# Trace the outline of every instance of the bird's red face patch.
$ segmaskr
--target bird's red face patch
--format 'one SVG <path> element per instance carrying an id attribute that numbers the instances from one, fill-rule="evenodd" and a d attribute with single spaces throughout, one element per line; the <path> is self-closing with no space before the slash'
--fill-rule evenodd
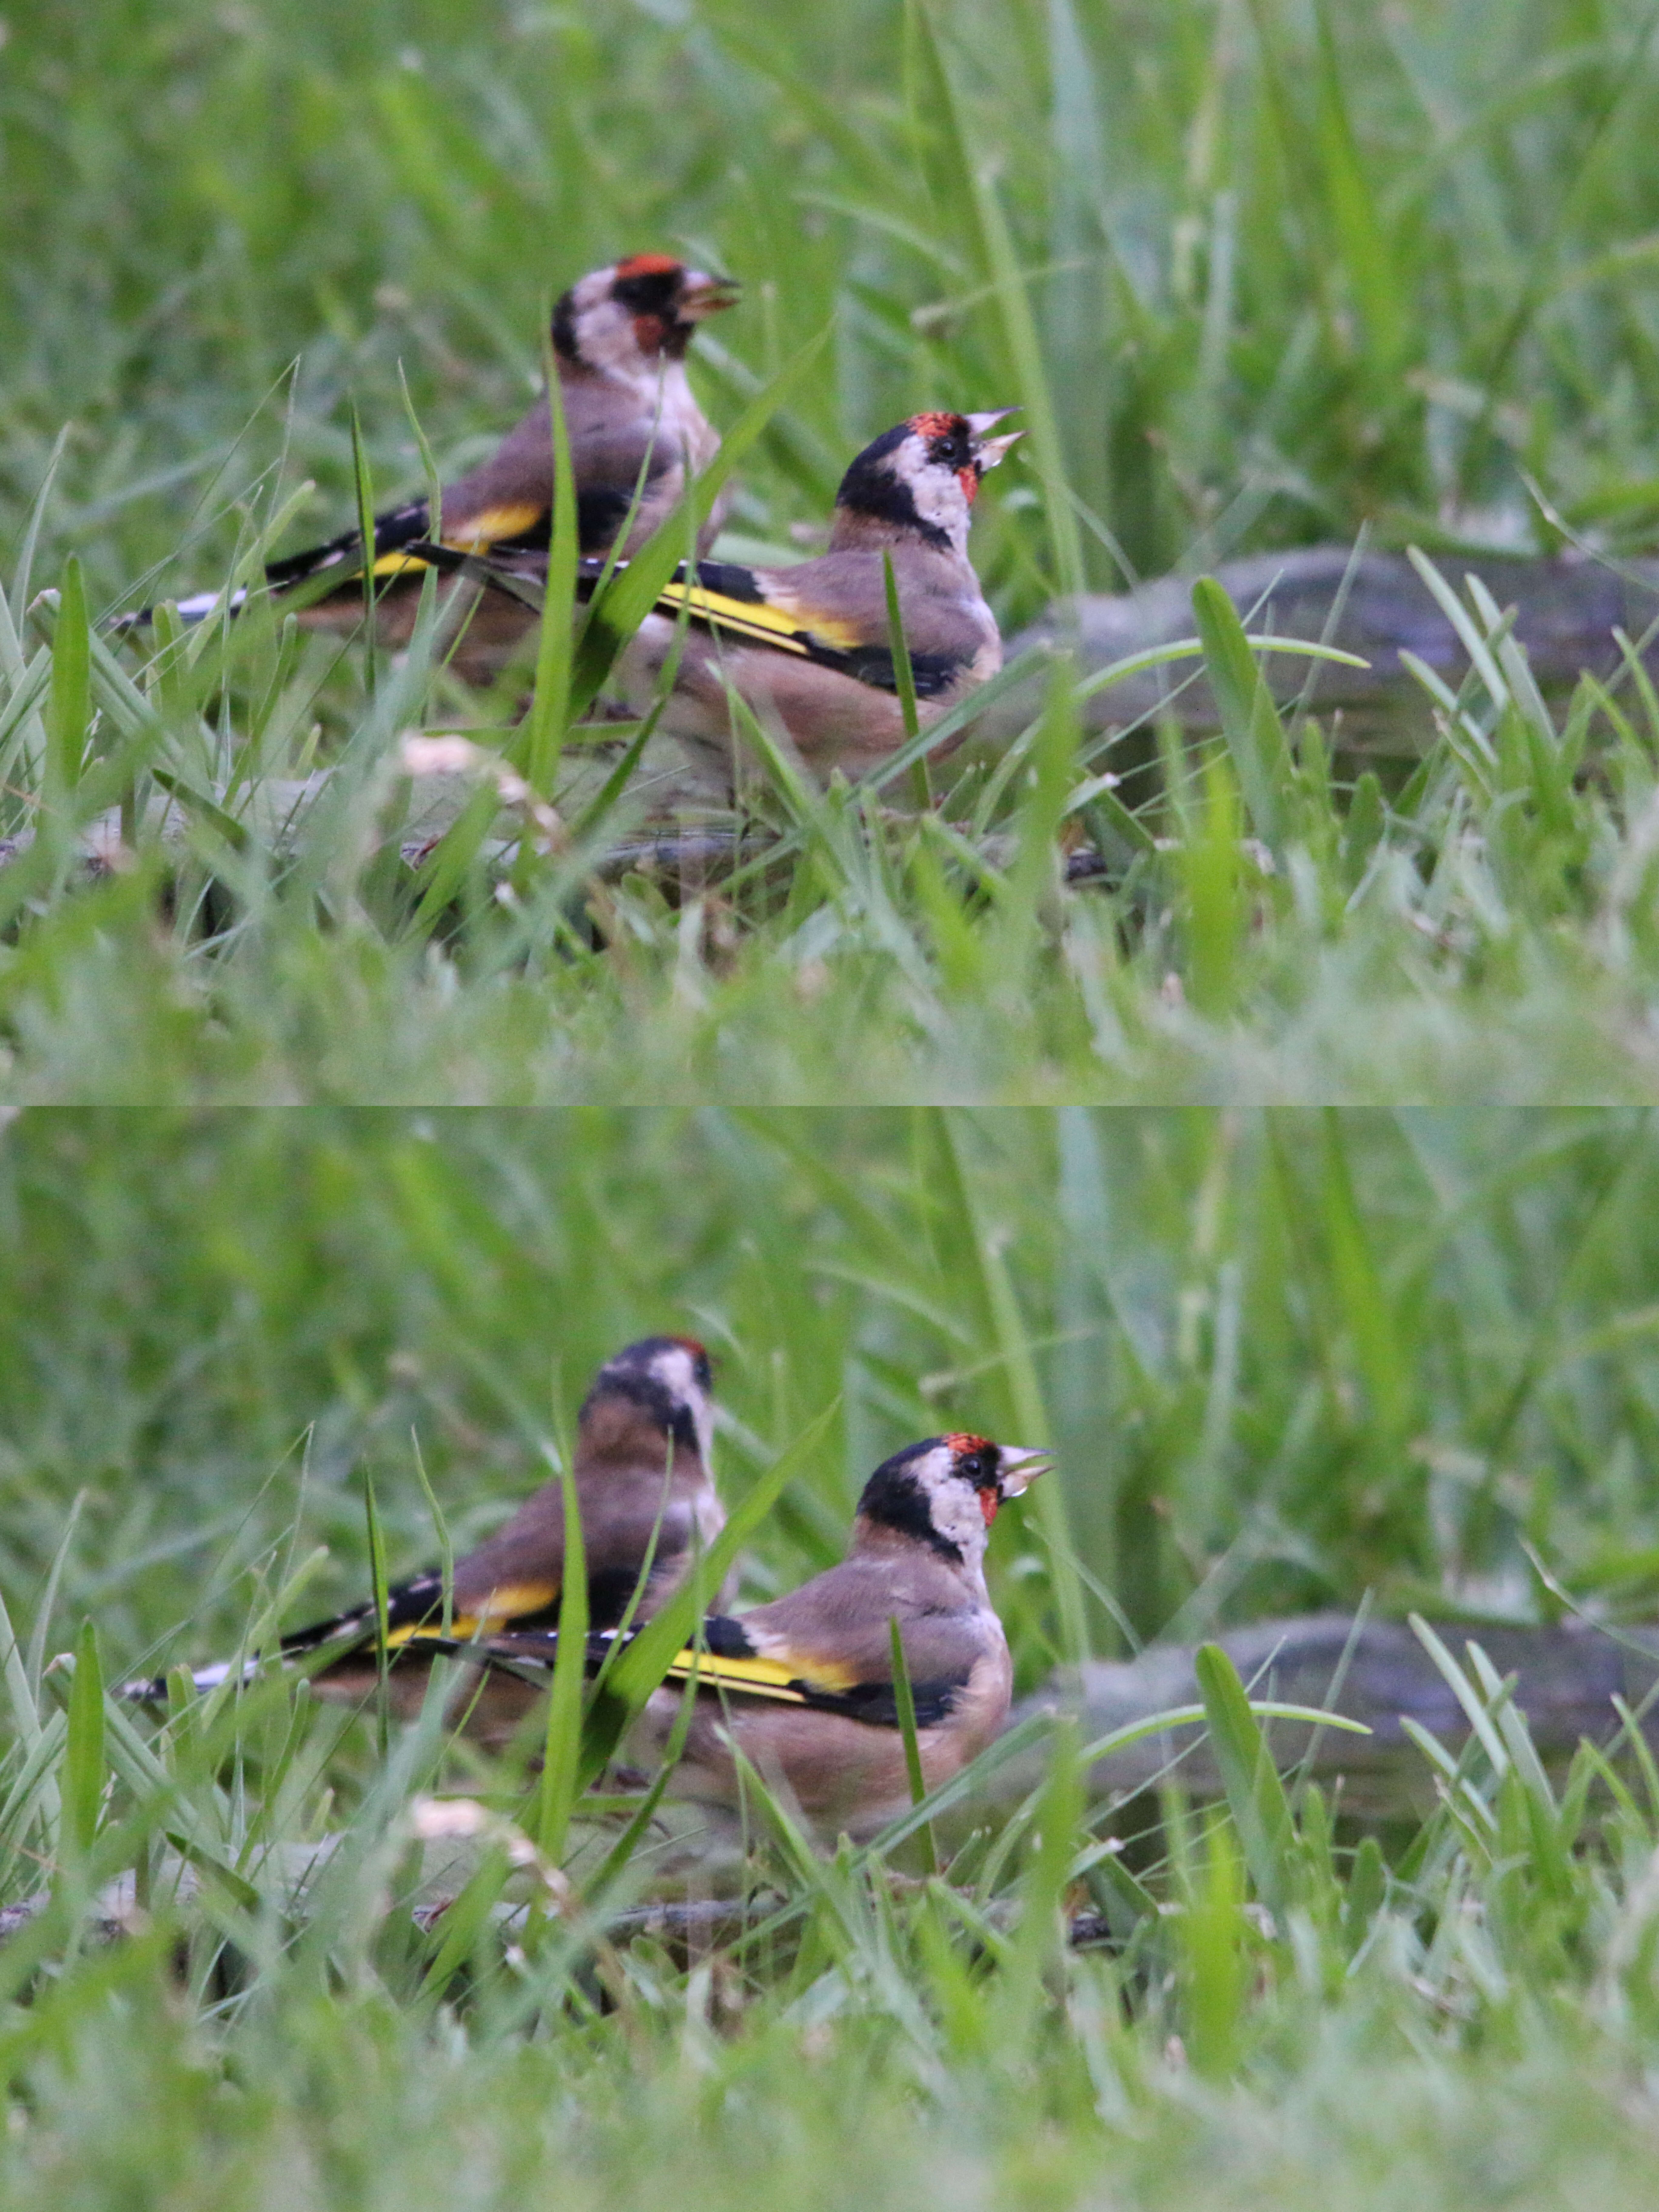
<path id="1" fill-rule="evenodd" d="M 680 272 L 683 265 L 673 257 L 658 253 L 643 253 L 628 257 L 616 264 L 616 273 L 620 277 L 626 278 L 644 276 L 665 276 Z"/>
<path id="2" fill-rule="evenodd" d="M 977 1474 L 973 1476 L 982 1516 L 988 1528 L 994 1522 L 1001 1500 L 1000 1486 L 994 1472 L 997 1448 L 991 1439 L 969 1432 L 957 1432 L 947 1435 L 945 1441 L 951 1451 L 953 1461 L 958 1464 L 973 1458 L 979 1458 L 987 1472 L 983 1480 Z"/>
<path id="3" fill-rule="evenodd" d="M 927 410 L 909 418 L 909 427 L 925 441 L 931 462 L 951 468 L 957 479 L 968 504 L 972 505 L 979 489 L 980 470 L 974 455 L 972 426 L 961 415 L 942 410 Z"/>
<path id="4" fill-rule="evenodd" d="M 641 353 L 647 356 L 654 356 L 661 349 L 667 327 L 665 319 L 659 315 L 647 313 L 636 316 L 633 319 L 633 327 L 636 343 Z"/>

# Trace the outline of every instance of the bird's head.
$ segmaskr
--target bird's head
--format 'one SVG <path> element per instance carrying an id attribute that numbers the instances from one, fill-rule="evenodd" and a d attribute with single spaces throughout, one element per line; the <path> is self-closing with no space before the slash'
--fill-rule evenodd
<path id="1" fill-rule="evenodd" d="M 1002 1503 L 1017 1495 L 1050 1465 L 1052 1456 L 1046 1449 L 999 1443 L 973 1433 L 953 1433 L 916 1443 L 883 1463 L 867 1482 L 857 1509 L 861 1532 L 893 1532 L 921 1543 L 950 1562 L 979 1572 L 989 1529 Z"/>
<path id="2" fill-rule="evenodd" d="M 1009 408 L 970 414 L 931 411 L 916 414 L 884 434 L 860 453 L 847 471 L 837 494 L 835 544 L 868 543 L 874 538 L 918 538 L 934 547 L 965 556 L 972 506 L 985 472 L 998 464 L 1022 432 L 991 436 L 994 426 L 1017 410 Z"/>
<path id="3" fill-rule="evenodd" d="M 553 343 L 561 361 L 572 368 L 636 378 L 658 374 L 663 361 L 682 359 L 700 321 L 737 302 L 740 289 L 732 281 L 688 268 L 670 255 L 636 254 L 584 276 L 562 296 L 554 312 Z"/>
<path id="4" fill-rule="evenodd" d="M 603 1364 L 580 1410 L 580 1421 L 597 1427 L 592 1417 L 611 1407 L 645 1418 L 665 1440 L 672 1439 L 678 1451 L 696 1454 L 706 1469 L 709 1466 L 713 1424 L 712 1371 L 708 1353 L 700 1342 L 689 1337 L 653 1336 L 629 1344 Z"/>

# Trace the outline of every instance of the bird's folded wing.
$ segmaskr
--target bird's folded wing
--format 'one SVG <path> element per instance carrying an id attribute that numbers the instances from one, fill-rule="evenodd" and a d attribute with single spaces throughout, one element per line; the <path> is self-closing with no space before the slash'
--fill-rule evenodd
<path id="1" fill-rule="evenodd" d="M 790 570 L 770 574 L 731 563 L 701 562 L 692 580 L 681 572 L 662 589 L 657 611 L 668 617 L 684 615 L 716 636 L 778 651 L 828 667 L 876 689 L 896 691 L 897 681 L 884 601 L 878 614 L 855 613 L 816 602 L 805 579 L 799 582 Z M 976 641 L 969 640 L 960 651 L 932 652 L 909 648 L 913 679 L 918 698 L 932 698 L 945 691 L 971 659 Z"/>
<path id="2" fill-rule="evenodd" d="M 445 514 L 442 544 L 462 555 L 486 556 L 528 543 L 545 543 L 548 512 L 545 501 L 529 497 L 464 512 L 453 520 Z M 428 502 L 423 498 L 375 518 L 374 574 L 378 580 L 390 580 L 433 566 L 422 548 L 431 517 Z M 342 584 L 362 574 L 362 537 L 355 529 L 316 547 L 266 565 L 266 581 L 276 589 L 290 588 L 337 568 Z"/>
<path id="3" fill-rule="evenodd" d="M 695 1682 L 700 1689 L 830 1711 L 878 1726 L 899 1725 L 897 1701 L 890 1670 L 864 1670 L 819 1650 L 793 1650 L 776 1637 L 768 1637 L 763 1651 L 738 1619 L 714 1615 L 704 1621 L 702 1640 L 676 1653 L 664 1677 L 668 1682 Z M 912 1695 L 918 1727 L 927 1727 L 945 1719 L 971 1673 L 971 1659 L 966 1653 L 950 1655 L 943 1676 L 930 1664 L 926 1680 L 912 1680 Z M 485 1656 L 509 1666 L 520 1662 L 550 1669 L 556 1656 L 556 1632 L 507 1632 L 486 1638 L 479 1647 Z M 596 1672 L 615 1644 L 613 1635 L 600 1632 L 587 1638 L 587 1671 Z"/>
<path id="4" fill-rule="evenodd" d="M 812 606 L 780 591 L 773 580 L 740 564 L 706 562 L 698 563 L 694 580 L 680 573 L 665 586 L 658 602 L 660 611 L 672 616 L 684 608 L 693 620 L 738 637 L 811 659 L 824 652 L 842 653 L 869 643 L 861 625 L 830 610 Z"/>
<path id="5" fill-rule="evenodd" d="M 413 1644 L 465 1643 L 483 1632 L 507 1629 L 515 1624 L 537 1622 L 550 1614 L 556 1618 L 562 1590 L 556 1579 L 532 1579 L 494 1586 L 483 1603 L 454 1606 L 447 1633 L 443 1624 L 441 1575 L 432 1569 L 386 1592 L 386 1645 L 391 1652 Z M 376 1634 L 376 1608 L 372 1600 L 283 1638 L 281 1648 L 285 1656 L 295 1656 L 337 1644 L 350 1647 L 372 1643 Z"/>
<path id="6" fill-rule="evenodd" d="M 447 1630 L 442 1619 L 442 1577 L 431 1569 L 391 1589 L 386 1594 L 386 1647 L 393 1659 L 402 1651 L 457 1652 L 474 1648 L 479 1636 L 525 1625 L 532 1642 L 543 1623 L 556 1620 L 562 1590 L 556 1580 L 526 1580 L 494 1587 L 482 1604 L 453 1606 Z M 318 1655 L 324 1671 L 374 1645 L 376 1635 L 376 1607 L 371 1600 L 283 1638 L 280 1656 L 289 1662 Z M 191 1670 L 191 1680 L 200 1693 L 215 1688 L 238 1668 L 246 1680 L 257 1671 L 257 1659 L 216 1662 Z M 132 1702 L 164 1702 L 167 1694 L 167 1677 L 152 1677 L 124 1683 L 117 1693 Z"/>

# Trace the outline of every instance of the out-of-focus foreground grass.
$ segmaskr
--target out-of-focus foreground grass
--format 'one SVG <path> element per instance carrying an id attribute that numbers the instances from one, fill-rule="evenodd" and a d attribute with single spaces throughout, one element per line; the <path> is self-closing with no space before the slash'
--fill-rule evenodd
<path id="1" fill-rule="evenodd" d="M 1024 403 L 1030 435 L 985 498 L 975 554 L 1009 629 L 1062 592 L 1321 537 L 1425 545 L 1457 588 L 1459 549 L 1643 546 L 1656 512 L 1652 26 L 1637 4 L 1346 8 L 974 0 L 957 7 L 600 6 L 145 8 L 100 0 L 15 12 L 0 78 L 4 285 L 0 354 L 0 492 L 11 621 L 0 623 L 0 832 L 44 826 L 33 861 L 0 872 L 0 1031 L 18 1097 L 563 1100 L 657 1092 L 671 1080 L 771 1098 L 1632 1097 L 1652 1084 L 1652 806 L 1659 713 L 1635 673 L 1547 707 L 1494 647 L 1418 775 L 1367 781 L 1316 716 L 1280 737 L 1240 698 L 1220 754 L 1082 734 L 1064 690 L 992 771 L 939 794 L 963 837 L 764 790 L 759 809 L 789 848 L 769 874 L 672 908 L 637 876 L 583 909 L 589 850 L 518 869 L 506 907 L 459 850 L 412 888 L 399 866 L 399 737 L 466 712 L 422 655 L 371 701 L 362 663 L 252 621 L 176 655 L 82 658 L 82 617 L 213 582 L 352 512 L 351 403 L 380 493 L 422 480 L 403 387 L 447 470 L 477 459 L 534 386 L 546 296 L 623 248 L 677 244 L 745 279 L 747 302 L 698 345 L 697 382 L 721 426 L 817 331 L 835 335 L 747 460 L 733 526 L 743 545 L 798 550 L 856 446 L 917 404 Z M 76 825 L 120 807 L 126 872 L 88 889 L 75 869 Z M 1053 878 L 1053 840 L 1075 827 L 1103 845 L 1109 882 L 1068 891 Z M 575 747 L 545 794 L 581 811 Z M 605 819 L 614 837 L 650 795 L 635 782 Z M 513 751 L 510 699 L 477 734 Z"/>
<path id="2" fill-rule="evenodd" d="M 958 1421 L 1056 1442 L 1060 1473 L 998 1525 L 993 1576 L 1024 1682 L 1046 1674 L 1079 1622 L 1092 1649 L 1327 1601 L 1534 1620 L 1553 1608 L 1526 1546 L 1589 1608 L 1639 1614 L 1653 1585 L 1655 1129 L 1638 1114 L 744 1114 L 688 1106 L 652 1113 L 23 1116 L 0 1139 L 0 1365 L 7 1376 L 0 1584 L 19 1641 L 4 1664 L 0 1906 L 52 1883 L 52 1910 L 0 1945 L 0 2176 L 19 2205 L 387 2206 L 416 2194 L 480 2205 L 904 2205 L 1250 2206 L 1639 2204 L 1650 2191 L 1659 2025 L 1654 1943 L 1659 1779 L 1633 1759 L 1547 1778 L 1501 1694 L 1466 1662 L 1486 1728 L 1423 1828 L 1370 1841 L 1245 1757 L 1227 1808 L 1181 1807 L 1121 1864 L 1057 1738 L 1034 1799 L 996 1810 L 935 1883 L 855 1854 L 830 1864 L 762 1840 L 750 1867 L 771 1933 L 702 1956 L 599 1938 L 653 1874 L 650 1840 L 606 1883 L 572 1856 L 587 1911 L 492 1921 L 514 1834 L 499 1825 L 453 1912 L 418 1926 L 420 1799 L 459 1785 L 533 1835 L 537 1796 L 450 1755 L 430 1726 L 375 1734 L 276 1683 L 147 1724 L 95 1692 L 136 1666 L 229 1649 L 321 1540 L 331 1551 L 286 1620 L 365 1586 L 362 1472 L 371 1470 L 394 1571 L 433 1548 L 416 1449 L 457 1543 L 481 1534 L 544 1468 L 595 1360 L 645 1328 L 695 1328 L 720 1361 L 720 1478 L 733 1499 L 828 1407 L 839 1407 L 756 1546 L 745 1594 L 783 1588 L 835 1553 L 859 1478 L 893 1444 Z M 1066 1953 L 1056 1913 L 1091 1904 L 1111 1923 L 1108 1946 Z M 96 1936 L 97 1899 L 125 1873 L 130 1933 Z"/>

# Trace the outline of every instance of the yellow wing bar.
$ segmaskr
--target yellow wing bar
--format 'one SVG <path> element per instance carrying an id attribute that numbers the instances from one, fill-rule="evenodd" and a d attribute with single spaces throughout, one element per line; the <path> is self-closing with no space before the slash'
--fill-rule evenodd
<path id="1" fill-rule="evenodd" d="M 560 1588 L 552 1583 L 499 1586 L 492 1590 L 483 1611 L 456 1612 L 447 1633 L 452 1641 L 469 1641 L 483 1630 L 499 1632 L 507 1629 L 513 1621 L 545 1610 L 558 1601 Z M 441 1613 L 434 1617 L 393 1630 L 387 1637 L 388 1650 L 421 1640 L 444 1639 Z"/>
<path id="2" fill-rule="evenodd" d="M 830 619 L 804 620 L 800 615 L 760 600 L 738 599 L 698 585 L 675 579 L 663 586 L 658 605 L 676 610 L 685 605 L 694 618 L 755 641 L 811 658 L 815 644 L 845 650 L 861 643 L 860 635 L 847 624 Z"/>
<path id="3" fill-rule="evenodd" d="M 442 543 L 462 551 L 482 553 L 502 540 L 514 538 L 532 529 L 547 514 L 545 504 L 538 501 L 521 501 L 480 510 L 459 527 L 446 526 Z"/>
<path id="4" fill-rule="evenodd" d="M 808 1676 L 798 1663 L 763 1657 L 723 1656 L 688 1649 L 678 1653 L 668 1671 L 668 1680 L 684 1680 L 695 1672 L 699 1688 L 722 1688 L 794 1704 L 807 1704 L 812 1693 L 836 1693 L 854 1686 L 843 1671 L 815 1666 Z"/>
<path id="5" fill-rule="evenodd" d="M 441 1616 L 437 1620 L 408 1626 L 391 1631 L 386 1638 L 387 1650 L 393 1650 L 423 1640 L 443 1639 L 444 1633 Z M 479 1625 L 477 1615 L 458 1614 L 452 1620 L 448 1634 L 450 1640 L 468 1641 L 477 1633 Z"/>
<path id="6" fill-rule="evenodd" d="M 547 514 L 543 503 L 523 501 L 480 510 L 459 528 L 446 528 L 442 543 L 458 550 L 475 554 L 485 554 L 496 544 L 516 538 L 533 528 Z M 422 572 L 431 565 L 425 558 L 394 550 L 380 556 L 374 562 L 373 574 L 377 578 L 393 578 L 405 574 Z"/>
<path id="7" fill-rule="evenodd" d="M 376 579 L 393 578 L 409 573 L 424 572 L 430 564 L 422 558 L 401 552 L 394 552 L 380 556 L 374 564 L 373 574 Z"/>

